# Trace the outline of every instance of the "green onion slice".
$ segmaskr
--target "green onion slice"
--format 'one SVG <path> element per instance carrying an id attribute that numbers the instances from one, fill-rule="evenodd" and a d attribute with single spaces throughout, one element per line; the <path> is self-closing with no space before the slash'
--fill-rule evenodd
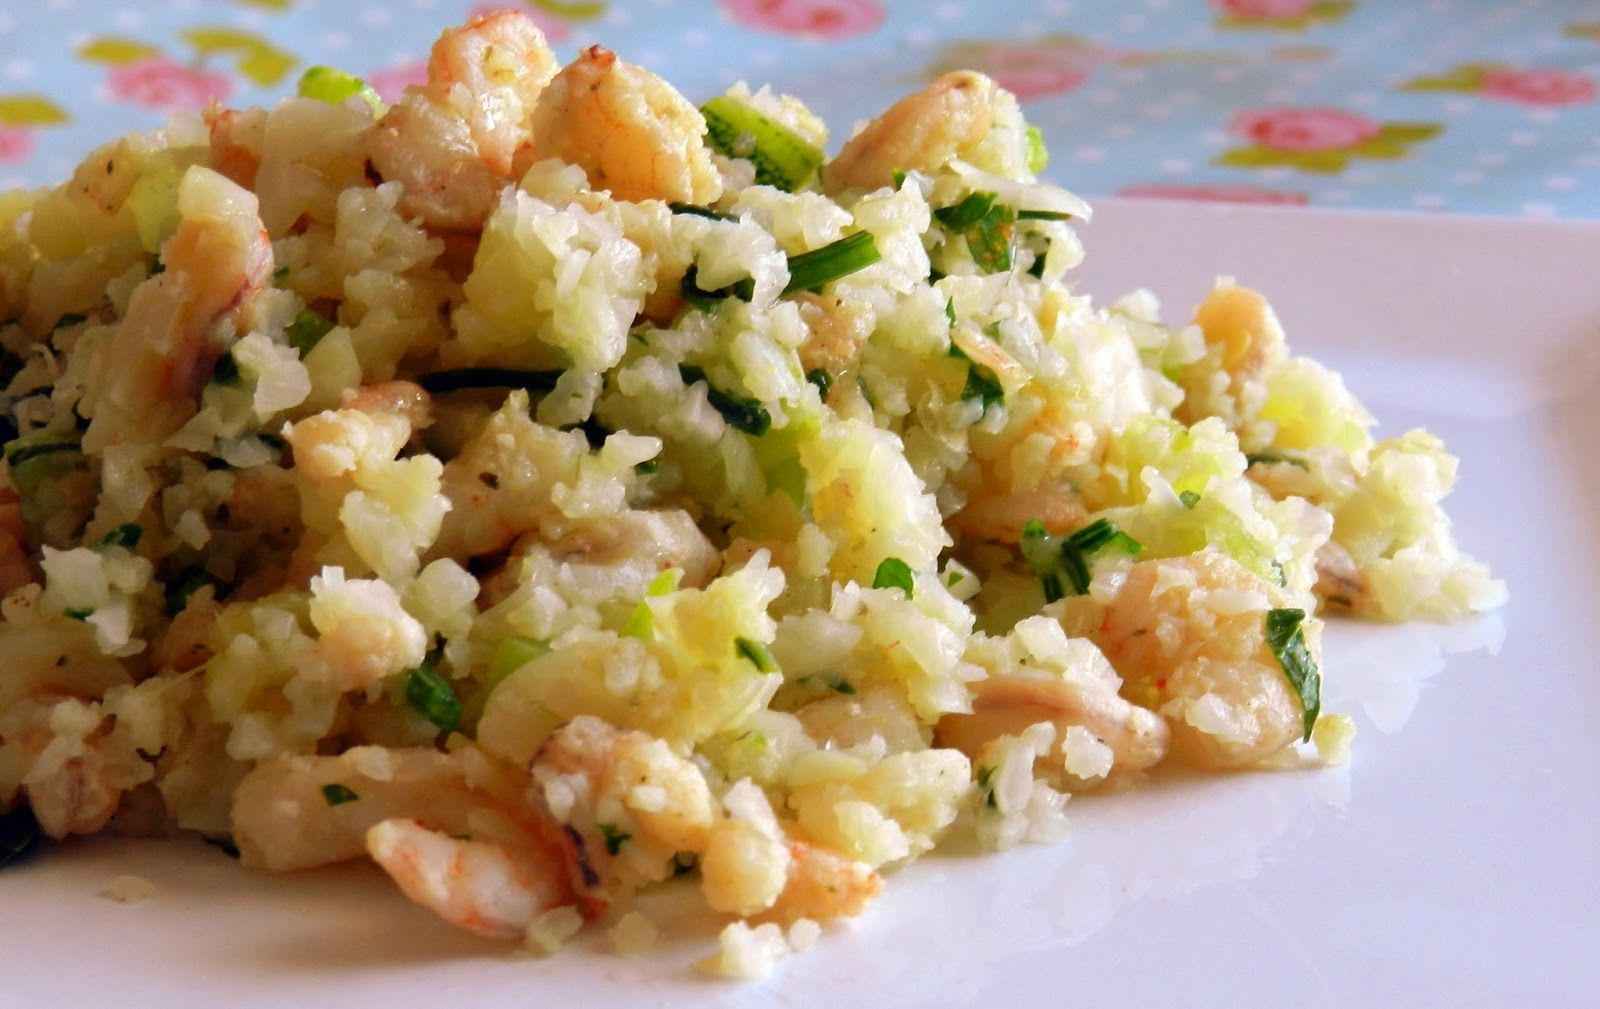
<path id="1" fill-rule="evenodd" d="M 762 673 L 778 672 L 779 667 L 766 645 L 752 639 L 739 637 L 735 639 L 735 653 L 749 661 Z"/>
<path id="2" fill-rule="evenodd" d="M 1304 611 L 1300 609 L 1273 609 L 1268 611 L 1265 620 L 1265 635 L 1269 646 L 1299 698 L 1303 712 L 1303 741 L 1309 740 L 1320 711 L 1320 673 L 1305 641 L 1303 629 Z"/>
<path id="3" fill-rule="evenodd" d="M 822 399 L 826 400 L 834 382 L 834 376 L 824 368 L 816 368 L 804 374 L 806 381 L 817 388 Z"/>
<path id="4" fill-rule="evenodd" d="M 486 685 L 492 688 L 533 660 L 551 651 L 550 646 L 534 638 L 518 635 L 512 635 L 503 639 L 497 644 L 490 660 Z"/>
<path id="5" fill-rule="evenodd" d="M 1024 527 L 1020 546 L 1025 560 L 1042 585 L 1047 602 L 1054 602 L 1068 595 L 1081 595 L 1088 591 L 1091 575 L 1087 556 L 1113 546 L 1133 555 L 1143 547 L 1108 519 L 1101 518 L 1068 536 L 1052 536 L 1038 519 L 1030 520 Z"/>
<path id="6" fill-rule="evenodd" d="M 668 206 L 672 213 L 704 217 L 713 220 L 729 222 L 734 222 L 738 220 L 736 216 L 716 211 L 700 205 L 681 202 L 670 202 Z"/>
<path id="7" fill-rule="evenodd" d="M 679 373 L 686 386 L 691 386 L 697 382 L 705 382 L 708 390 L 708 401 L 723 417 L 728 424 L 740 430 L 757 437 L 765 434 L 771 427 L 771 415 L 758 399 L 734 396 L 712 385 L 706 377 L 704 370 L 694 365 L 679 365 Z"/>
<path id="8" fill-rule="evenodd" d="M 861 231 L 811 251 L 789 258 L 788 265 L 791 280 L 782 292 L 786 295 L 800 291 L 816 291 L 824 285 L 877 263 L 882 257 L 870 232 Z"/>
<path id="9" fill-rule="evenodd" d="M 472 389 L 523 389 L 531 392 L 544 393 L 551 391 L 563 372 L 558 370 L 526 370 L 490 367 L 471 367 L 429 373 L 418 376 L 415 382 L 432 395 Z"/>
<path id="10" fill-rule="evenodd" d="M 710 100 L 700 109 L 707 122 L 708 139 L 712 147 L 726 156 L 748 159 L 755 165 L 757 184 L 769 185 L 791 192 L 801 187 L 820 167 L 824 159 L 823 151 L 787 127 L 737 99 L 724 95 Z"/>
<path id="11" fill-rule="evenodd" d="M 381 113 L 384 107 L 382 100 L 376 91 L 362 79 L 337 68 L 321 65 L 309 67 L 299 79 L 297 90 L 298 95 L 336 105 L 353 96 L 359 96 L 374 113 Z"/>
<path id="12" fill-rule="evenodd" d="M 1245 455 L 1247 466 L 1275 464 L 1288 464 L 1309 472 L 1309 465 L 1305 460 L 1270 451 L 1256 453 L 1249 453 Z"/>
<path id="13" fill-rule="evenodd" d="M 1038 175 L 1045 169 L 1049 161 L 1049 153 L 1041 130 L 1036 126 L 1030 125 L 1025 133 L 1028 146 L 1027 162 L 1030 173 Z"/>
<path id="14" fill-rule="evenodd" d="M 420 714 L 443 731 L 453 731 L 459 726 L 462 716 L 462 705 L 450 683 L 431 665 L 425 662 L 406 672 L 405 689 L 405 698 Z"/>
<path id="15" fill-rule="evenodd" d="M 35 440 L 30 442 L 29 438 L 34 436 L 28 436 L 8 443 L 4 450 L 4 458 L 14 470 L 36 458 L 62 452 L 79 452 L 81 447 L 78 440 Z"/>
<path id="16" fill-rule="evenodd" d="M 906 562 L 896 557 L 891 556 L 884 559 L 877 567 L 872 584 L 873 589 L 899 588 L 909 600 L 914 592 L 914 578 L 912 570 Z"/>
<path id="17" fill-rule="evenodd" d="M 1016 220 L 1065 221 L 1073 219 L 1073 214 L 1063 211 L 1041 210 L 1019 210 L 1016 214 Z"/>

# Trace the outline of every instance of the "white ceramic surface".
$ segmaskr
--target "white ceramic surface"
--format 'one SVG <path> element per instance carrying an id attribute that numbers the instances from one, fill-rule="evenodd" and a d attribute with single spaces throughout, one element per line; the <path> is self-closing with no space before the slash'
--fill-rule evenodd
<path id="1" fill-rule="evenodd" d="M 279 879 L 250 873 L 203 845 L 97 841 L 71 845 L 0 877 L 0 1007 L 430 1007 L 748 1005 L 1240 1007 L 1600 1006 L 1600 620 L 1600 447 L 1600 282 L 1600 226 L 1106 202 L 1087 235 L 1083 286 L 1101 296 L 1146 283 L 1181 313 L 1220 271 L 1269 291 L 1296 345 L 1342 371 L 1391 432 L 1425 423 L 1463 456 L 1463 483 L 1451 502 L 1460 538 L 1511 583 L 1509 607 L 1464 627 L 1334 625 L 1327 637 L 1327 708 L 1355 713 L 1361 730 L 1349 769 L 1169 781 L 1139 794 L 1074 800 L 1072 841 L 988 858 L 932 858 L 897 876 L 875 909 L 755 986 L 695 979 L 687 965 L 711 946 L 712 928 L 675 922 L 676 896 L 656 902 L 670 938 L 658 955 L 638 961 L 608 955 L 602 939 L 542 962 L 457 932 L 406 903 L 372 870 L 351 867 Z M 158 889 L 144 903 L 122 907 L 97 894 L 118 873 L 145 875 Z"/>

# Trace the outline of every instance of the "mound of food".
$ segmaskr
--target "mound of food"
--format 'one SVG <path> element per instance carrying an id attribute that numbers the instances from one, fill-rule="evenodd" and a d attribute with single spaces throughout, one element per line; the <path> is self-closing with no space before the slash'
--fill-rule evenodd
<path id="1" fill-rule="evenodd" d="M 1319 613 L 1449 620 L 1500 604 L 1506 590 L 1456 547 L 1442 508 L 1457 462 L 1424 431 L 1375 441 L 1372 418 L 1334 373 L 1289 351 L 1272 309 L 1253 290 L 1220 282 L 1186 325 L 1165 326 L 1145 293 L 1097 309 L 1069 286 L 1085 204 L 1037 178 L 1047 153 L 1012 96 L 978 73 L 952 73 L 894 104 L 826 158 L 827 129 L 797 98 L 738 86 L 698 108 L 649 72 L 594 46 L 562 68 L 529 18 L 501 11 L 445 33 L 433 48 L 428 82 L 387 108 L 359 80 L 319 67 L 275 109 L 212 110 L 97 149 L 61 187 L 0 196 L 0 413 L 5 439 L 0 508 L 0 860 L 42 835 L 192 832 L 235 847 L 246 865 L 277 871 L 370 857 L 412 898 L 460 927 L 549 949 L 596 919 L 636 947 L 651 928 L 629 905 L 641 889 L 694 873 L 708 911 L 730 919 L 709 969 L 746 976 L 872 902 L 894 871 L 956 835 L 994 849 L 1060 837 L 1070 793 L 1133 786 L 1163 761 L 1217 769 L 1340 759 L 1351 722 L 1320 712 Z"/>

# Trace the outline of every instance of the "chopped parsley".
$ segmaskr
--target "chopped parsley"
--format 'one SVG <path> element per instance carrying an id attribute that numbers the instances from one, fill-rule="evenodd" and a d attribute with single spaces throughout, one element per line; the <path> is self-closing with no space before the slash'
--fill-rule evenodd
<path id="1" fill-rule="evenodd" d="M 332 807 L 359 800 L 359 795 L 351 789 L 341 784 L 334 783 L 323 786 L 321 791 L 327 805 Z"/>
<path id="2" fill-rule="evenodd" d="M 454 731 L 460 724 L 463 712 L 461 703 L 450 683 L 428 662 L 409 669 L 405 675 L 405 695 L 407 702 L 424 717 L 440 729 L 447 732 Z"/>
<path id="3" fill-rule="evenodd" d="M 1268 644 L 1299 699 L 1303 710 L 1303 741 L 1309 741 L 1320 711 L 1320 672 L 1306 644 L 1302 625 L 1306 615 L 1302 609 L 1271 609 L 1265 617 L 1265 634 Z"/>
<path id="4" fill-rule="evenodd" d="M 1054 602 L 1068 595 L 1080 595 L 1087 592 L 1090 580 L 1088 556 L 1108 547 L 1114 547 L 1134 555 L 1143 547 L 1109 520 L 1102 518 L 1067 536 L 1052 536 L 1038 519 L 1030 520 L 1024 527 L 1020 547 L 1027 564 L 1041 583 L 1047 602 Z"/>
<path id="5" fill-rule="evenodd" d="M 980 399 L 984 410 L 988 410 L 991 406 L 1004 402 L 1004 390 L 994 372 L 987 367 L 974 362 L 970 364 L 966 383 L 962 393 L 961 399 Z"/>
<path id="6" fill-rule="evenodd" d="M 731 395 L 711 384 L 702 368 L 692 365 L 679 365 L 679 372 L 685 386 L 691 386 L 698 382 L 705 382 L 708 391 L 707 396 L 710 405 L 717 410 L 728 424 L 744 432 L 758 437 L 766 433 L 771 427 L 771 415 L 758 399 Z"/>
<path id="7" fill-rule="evenodd" d="M 906 562 L 896 557 L 891 556 L 884 559 L 877 567 L 872 584 L 873 589 L 899 588 L 909 600 L 914 592 L 914 578 L 912 570 Z"/>
<path id="8" fill-rule="evenodd" d="M 779 667 L 767 646 L 757 641 L 743 637 L 737 637 L 735 641 L 735 651 L 741 657 L 749 661 L 762 673 L 770 673 L 778 671 Z"/>
<path id="9" fill-rule="evenodd" d="M 633 838 L 631 834 L 622 830 L 614 823 L 604 822 L 596 824 L 603 837 L 605 846 L 608 854 L 614 856 L 618 855 L 624 844 Z"/>
<path id="10" fill-rule="evenodd" d="M 94 607 L 74 607 L 64 610 L 64 615 L 74 620 L 81 622 L 86 621 L 88 617 L 94 613 Z"/>
<path id="11" fill-rule="evenodd" d="M 1245 457 L 1247 466 L 1278 464 L 1287 464 L 1309 472 L 1309 466 L 1305 460 L 1270 451 L 1264 451 L 1257 453 L 1247 453 Z"/>

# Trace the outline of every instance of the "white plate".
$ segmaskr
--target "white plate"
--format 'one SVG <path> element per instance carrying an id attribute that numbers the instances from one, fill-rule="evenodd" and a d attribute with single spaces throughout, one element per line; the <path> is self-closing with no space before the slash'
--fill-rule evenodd
<path id="1" fill-rule="evenodd" d="M 985 858 L 931 858 L 896 876 L 877 906 L 756 986 L 696 979 L 687 966 L 711 947 L 714 929 L 658 911 L 670 937 L 657 956 L 630 961 L 607 954 L 603 938 L 541 962 L 456 931 L 407 903 L 372 870 L 351 867 L 282 878 L 249 873 L 202 845 L 96 841 L 75 844 L 0 876 L 0 1006 L 342 1006 L 704 1005 L 1049 1006 L 1593 1006 L 1600 990 L 1600 731 L 1600 620 L 1600 483 L 1599 226 L 1106 202 L 1087 234 L 1086 288 L 1104 297 L 1143 282 L 1182 313 L 1221 271 L 1269 291 L 1297 347 L 1340 369 L 1392 432 L 1425 423 L 1463 457 L 1463 483 L 1450 503 L 1461 539 L 1511 583 L 1510 606 L 1466 627 L 1335 625 L 1327 636 L 1328 708 L 1355 713 L 1361 729 L 1350 769 L 1172 781 L 1139 794 L 1074 800 L 1071 842 Z M 144 903 L 122 907 L 97 894 L 119 872 L 147 876 L 158 888 Z"/>

